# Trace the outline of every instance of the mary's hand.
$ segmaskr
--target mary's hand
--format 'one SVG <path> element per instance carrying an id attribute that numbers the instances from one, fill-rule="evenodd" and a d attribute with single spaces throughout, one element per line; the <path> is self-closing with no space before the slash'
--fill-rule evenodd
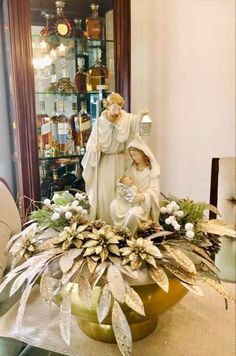
<path id="1" fill-rule="evenodd" d="M 133 203 L 139 205 L 137 204 L 141 204 L 145 199 L 145 198 L 144 194 L 140 193 L 141 194 L 137 194 L 134 196 Z"/>

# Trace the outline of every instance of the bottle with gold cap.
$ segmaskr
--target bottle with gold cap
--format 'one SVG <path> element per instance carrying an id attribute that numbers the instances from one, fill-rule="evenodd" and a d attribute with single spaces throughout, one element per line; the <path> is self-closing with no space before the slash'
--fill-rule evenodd
<path id="1" fill-rule="evenodd" d="M 104 38 L 104 18 L 100 17 L 99 16 L 98 12 L 99 8 L 99 4 L 95 3 L 92 3 L 90 6 L 92 11 L 92 13 L 86 20 L 86 29 L 88 34 L 88 38 L 92 40 L 103 40 Z"/>

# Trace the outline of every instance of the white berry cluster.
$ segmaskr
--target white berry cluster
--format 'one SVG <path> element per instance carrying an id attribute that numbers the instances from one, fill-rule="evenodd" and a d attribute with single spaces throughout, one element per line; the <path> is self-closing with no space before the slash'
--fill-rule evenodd
<path id="1" fill-rule="evenodd" d="M 161 208 L 160 211 L 161 214 L 168 214 L 169 216 L 165 219 L 165 223 L 168 225 L 172 225 L 175 230 L 178 231 L 181 229 L 181 225 L 179 223 L 179 219 L 181 219 L 184 215 L 184 211 L 180 210 L 180 206 L 175 202 L 177 201 L 171 201 L 171 202 L 166 205 L 166 206 Z M 190 240 L 193 239 L 194 235 L 194 225 L 191 223 L 186 223 L 184 227 L 185 233 L 186 238 Z"/>
<path id="2" fill-rule="evenodd" d="M 87 210 L 83 209 L 83 207 L 79 205 L 80 201 L 84 199 L 83 195 L 79 193 L 76 193 L 75 197 L 76 199 L 70 203 L 66 204 L 68 205 L 63 205 L 55 206 L 50 199 L 45 199 L 43 203 L 47 207 L 51 207 L 54 212 L 53 213 L 50 220 L 54 221 L 58 220 L 62 217 L 66 219 L 67 220 L 71 219 L 72 216 L 76 214 L 80 214 L 85 216 L 88 214 Z M 60 195 L 56 193 L 55 195 L 54 193 L 53 199 L 61 198 L 60 197 Z"/>

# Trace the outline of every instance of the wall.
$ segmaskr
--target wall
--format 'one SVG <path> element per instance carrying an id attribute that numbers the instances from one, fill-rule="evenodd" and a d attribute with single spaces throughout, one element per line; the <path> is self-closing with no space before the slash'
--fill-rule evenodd
<path id="1" fill-rule="evenodd" d="M 136 112 L 143 107 L 149 107 L 153 120 L 152 134 L 149 139 L 149 143 L 160 163 L 162 172 L 161 183 L 161 191 L 166 194 L 171 193 L 181 197 L 188 196 L 198 200 L 209 201 L 211 158 L 221 156 L 235 156 L 235 0 L 131 0 L 131 22 L 132 60 L 131 102 L 132 112 Z"/>

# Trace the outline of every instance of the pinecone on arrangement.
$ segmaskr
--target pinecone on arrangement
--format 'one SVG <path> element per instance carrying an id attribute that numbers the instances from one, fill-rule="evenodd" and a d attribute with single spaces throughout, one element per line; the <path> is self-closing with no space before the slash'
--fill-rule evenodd
<path id="1" fill-rule="evenodd" d="M 112 231 L 117 235 L 121 236 L 124 240 L 127 240 L 131 238 L 132 236 L 132 235 L 129 229 L 127 228 L 125 228 L 113 227 Z"/>
<path id="2" fill-rule="evenodd" d="M 106 225 L 105 221 L 104 221 L 100 219 L 99 220 L 95 220 L 91 223 L 89 224 L 87 229 L 88 231 L 91 230 L 91 232 L 93 228 L 96 228 L 94 229 L 99 230 L 105 226 L 106 226 Z"/>
<path id="3" fill-rule="evenodd" d="M 138 232 L 138 237 L 140 237 L 144 238 L 149 236 L 153 234 L 158 232 L 163 231 L 163 230 L 162 226 L 158 223 L 153 221 L 149 221 L 142 223 L 142 224 L 139 228 Z M 163 237 L 160 238 L 163 240 Z"/>
<path id="4" fill-rule="evenodd" d="M 213 234 L 208 233 L 208 235 L 207 237 L 211 244 L 211 245 L 206 247 L 206 248 L 210 255 L 217 254 L 219 251 L 221 246 L 219 245 L 221 245 L 220 236 Z"/>

